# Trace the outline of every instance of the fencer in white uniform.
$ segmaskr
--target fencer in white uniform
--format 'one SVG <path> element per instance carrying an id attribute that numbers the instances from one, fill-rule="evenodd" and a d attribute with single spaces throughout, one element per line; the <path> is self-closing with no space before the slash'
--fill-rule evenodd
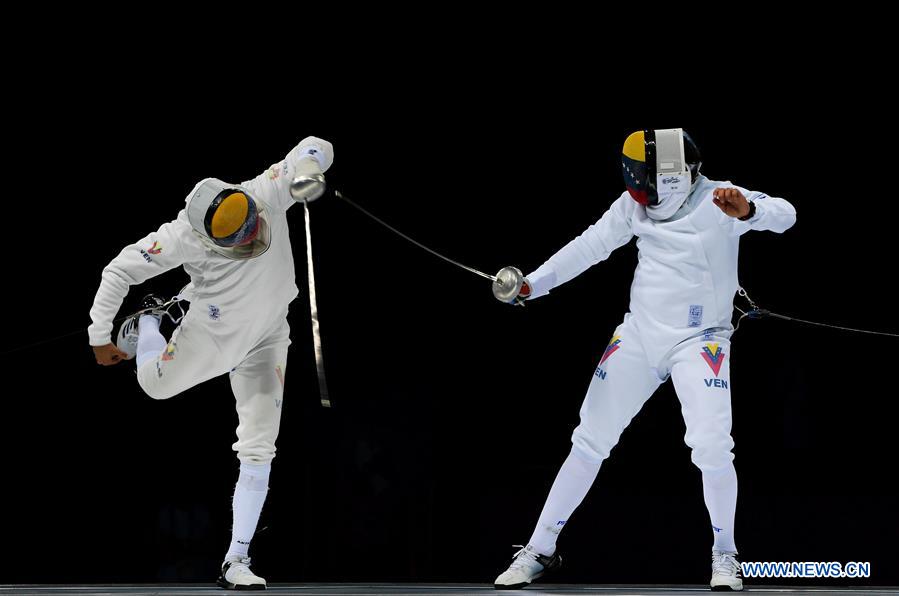
<path id="1" fill-rule="evenodd" d="M 516 554 L 511 567 L 495 580 L 496 589 L 521 588 L 560 564 L 555 542 L 570 515 L 581 502 L 626 426 L 660 385 L 671 378 L 681 404 L 692 461 L 702 472 L 704 496 L 713 529 L 712 588 L 716 590 L 742 590 L 733 531 L 737 491 L 731 436 L 730 369 L 733 299 L 738 287 L 737 266 L 740 235 L 752 230 L 785 231 L 795 223 L 796 211 L 788 201 L 706 178 L 699 173 L 700 157 L 694 142 L 679 129 L 634 132 L 625 142 L 622 159 L 627 189 L 598 221 L 525 278 L 518 300 L 541 297 L 605 259 L 617 248 L 637 237 L 638 263 L 631 288 L 629 311 L 614 333 L 596 368 L 580 411 L 580 422 L 572 436 L 572 450 L 560 469 L 528 545 Z"/>
<path id="2" fill-rule="evenodd" d="M 297 201 L 289 190 L 294 179 L 304 176 L 321 181 L 333 160 L 333 148 L 329 142 L 310 136 L 289 152 L 286 158 L 251 180 L 235 185 L 211 178 L 201 181 L 191 192 L 177 218 L 123 250 L 105 267 L 90 315 L 89 339 L 100 364 L 116 364 L 136 353 L 138 383 L 153 399 L 167 399 L 216 376 L 229 374 L 239 420 L 233 447 L 240 462 L 240 471 L 233 498 L 233 535 L 218 584 L 226 588 L 263 589 L 266 581 L 250 571 L 248 551 L 265 499 L 279 428 L 289 343 L 288 305 L 298 295 L 286 213 Z M 110 342 L 114 318 L 131 286 L 135 285 L 182 265 L 192 281 L 179 295 L 190 303 L 189 310 L 168 341 L 159 333 L 161 299 L 151 297 L 141 306 L 148 311 L 123 324 L 117 347 Z"/>

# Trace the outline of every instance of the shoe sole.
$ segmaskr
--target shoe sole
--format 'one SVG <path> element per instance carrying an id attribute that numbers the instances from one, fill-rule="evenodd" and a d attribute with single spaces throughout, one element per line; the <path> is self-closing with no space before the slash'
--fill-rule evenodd
<path id="1" fill-rule="evenodd" d="M 528 582 L 523 582 L 525 583 L 501 585 L 503 584 L 494 584 L 494 588 L 497 590 L 514 590 L 521 589 L 531 584 Z"/>
<path id="2" fill-rule="evenodd" d="M 220 587 L 227 590 L 252 590 L 257 591 L 266 589 L 266 584 L 260 584 L 238 585 L 228 582 L 222 578 L 219 578 L 216 583 Z"/>
<path id="3" fill-rule="evenodd" d="M 742 586 L 738 588 L 733 588 L 729 586 L 725 585 L 715 586 L 711 587 L 711 591 L 722 592 L 741 591 L 743 590 Z"/>

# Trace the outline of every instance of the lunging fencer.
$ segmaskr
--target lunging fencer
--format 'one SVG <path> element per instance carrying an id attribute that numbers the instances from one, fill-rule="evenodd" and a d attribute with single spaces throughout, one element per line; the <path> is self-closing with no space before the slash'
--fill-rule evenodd
<path id="1" fill-rule="evenodd" d="M 264 589 L 267 583 L 250 570 L 249 548 L 266 496 L 280 420 L 290 334 L 287 318 L 288 306 L 298 294 L 286 212 L 297 202 L 314 200 L 324 192 L 324 173 L 333 164 L 333 146 L 320 138 L 308 137 L 264 173 L 238 185 L 211 178 L 204 179 L 193 188 L 177 218 L 127 247 L 106 266 L 90 314 L 89 340 L 99 365 L 113 365 L 136 356 L 138 383 L 153 399 L 167 399 L 219 375 L 229 374 L 239 420 L 234 447 L 241 466 L 233 497 L 233 530 L 217 584 L 228 589 Z M 139 312 L 122 324 L 115 345 L 110 341 L 114 319 L 131 287 L 181 265 L 192 281 L 180 294 L 191 306 L 167 342 L 158 329 L 165 305 L 161 297 L 146 296 Z"/>
<path id="2" fill-rule="evenodd" d="M 580 425 L 573 431 L 571 451 L 558 473 L 527 546 L 517 552 L 510 567 L 495 579 L 496 589 L 522 588 L 561 564 L 555 541 L 575 510 L 582 501 L 626 426 L 660 385 L 671 377 L 681 405 L 692 462 L 701 470 L 704 498 L 713 531 L 711 589 L 716 590 L 742 590 L 734 531 L 738 479 L 733 463 L 731 430 L 730 369 L 733 299 L 738 287 L 738 251 L 740 235 L 754 229 L 782 233 L 795 223 L 796 211 L 788 201 L 701 176 L 701 155 L 689 135 L 680 129 L 640 130 L 626 137 L 621 158 L 626 189 L 598 221 L 525 278 L 499 280 L 515 283 L 508 295 L 495 291 L 499 299 L 515 303 L 540 297 L 606 259 L 615 250 L 637 237 L 638 261 L 631 288 L 630 307 L 599 360 L 580 411 Z"/>

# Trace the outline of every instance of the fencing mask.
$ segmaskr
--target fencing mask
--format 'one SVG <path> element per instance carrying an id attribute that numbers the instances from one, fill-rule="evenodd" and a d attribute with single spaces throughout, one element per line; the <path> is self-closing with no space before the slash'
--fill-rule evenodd
<path id="1" fill-rule="evenodd" d="M 692 186 L 699 174 L 701 159 L 698 149 L 688 134 L 681 129 L 638 130 L 627 137 L 622 150 L 622 163 L 625 185 L 632 198 L 645 207 L 648 216 L 657 220 L 667 219 L 673 215 L 688 196 Z"/>
<path id="2" fill-rule="evenodd" d="M 208 178 L 199 183 L 188 198 L 186 211 L 190 225 L 203 242 L 213 251 L 225 257 L 237 260 L 257 257 L 267 251 L 270 245 L 270 228 L 264 204 L 252 196 L 248 190 L 238 185 L 228 184 L 218 179 Z"/>

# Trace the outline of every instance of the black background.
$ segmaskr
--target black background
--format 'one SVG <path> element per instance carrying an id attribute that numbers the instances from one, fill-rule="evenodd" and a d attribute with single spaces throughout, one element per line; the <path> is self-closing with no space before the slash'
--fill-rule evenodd
<path id="1" fill-rule="evenodd" d="M 899 332 L 895 308 L 895 196 L 893 107 L 861 71 L 813 72 L 799 57 L 774 75 L 761 63 L 724 77 L 695 65 L 672 76 L 635 76 L 636 66 L 612 72 L 610 55 L 580 64 L 505 51 L 401 69 L 361 56 L 353 71 L 334 68 L 335 82 L 301 77 L 303 60 L 280 57 L 225 76 L 203 61 L 184 60 L 197 76 L 175 76 L 147 56 L 124 69 L 103 60 L 113 49 L 99 47 L 91 60 L 62 57 L 58 80 L 22 67 L 8 118 L 15 131 L 6 168 L 8 218 L 3 300 L 7 351 L 84 328 L 102 268 L 124 246 L 174 218 L 195 181 L 208 175 L 238 182 L 258 174 L 310 133 L 333 141 L 336 158 L 327 182 L 398 228 L 458 261 L 491 273 L 510 263 L 530 271 L 597 219 L 622 190 L 618 158 L 622 141 L 632 129 L 682 126 L 692 133 L 704 156 L 706 176 L 787 198 L 798 208 L 798 223 L 785 234 L 752 233 L 742 237 L 740 279 L 758 303 L 776 312 L 848 326 Z M 300 297 L 291 306 L 292 337 L 283 418 L 268 500 L 253 547 L 254 569 L 271 581 L 492 581 L 532 528 L 570 439 L 594 366 L 625 311 L 637 252 L 632 242 L 603 263 L 524 309 L 496 303 L 486 281 L 436 260 L 329 196 L 312 206 L 319 307 L 334 410 L 319 407 L 306 297 L 302 210 L 290 211 Z M 224 377 L 159 403 L 141 393 L 131 365 L 97 367 L 84 333 L 3 355 L 4 509 L 1 582 L 212 581 L 230 537 L 230 498 L 236 476 L 233 397 Z M 745 323 L 734 339 L 732 378 L 735 449 L 740 485 L 736 537 L 743 561 L 871 561 L 873 578 L 855 584 L 897 584 L 896 394 L 892 372 L 899 340 L 764 320 Z M 558 544 L 567 562 L 555 579 L 562 582 L 699 583 L 707 582 L 711 536 L 698 471 L 691 465 L 677 398 L 666 383 L 627 430 Z M 150 289 L 173 295 L 187 280 L 179 269 L 132 291 L 121 315 Z"/>

